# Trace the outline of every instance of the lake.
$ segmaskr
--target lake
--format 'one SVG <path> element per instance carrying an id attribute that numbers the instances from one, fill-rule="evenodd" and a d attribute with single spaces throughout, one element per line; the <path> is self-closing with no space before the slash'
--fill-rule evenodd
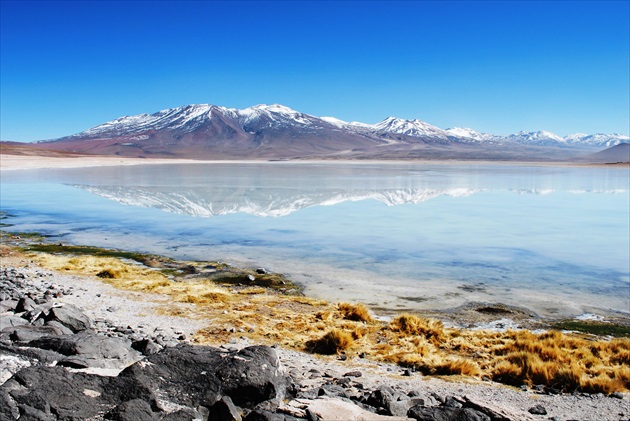
<path id="1" fill-rule="evenodd" d="M 2 171 L 0 208 L 11 215 L 9 231 L 38 231 L 55 237 L 54 241 L 137 250 L 191 260 L 220 260 L 243 266 L 262 267 L 285 274 L 305 287 L 306 294 L 336 301 L 363 302 L 380 311 L 410 311 L 447 309 L 473 302 L 498 303 L 529 308 L 544 317 L 575 316 L 585 313 L 620 312 L 630 316 L 630 179 L 627 167 L 565 167 L 510 164 L 382 163 L 291 163 L 206 163 Z"/>

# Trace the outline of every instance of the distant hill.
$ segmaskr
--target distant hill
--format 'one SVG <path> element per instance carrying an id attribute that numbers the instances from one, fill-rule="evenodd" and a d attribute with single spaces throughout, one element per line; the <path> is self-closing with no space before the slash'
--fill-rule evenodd
<path id="1" fill-rule="evenodd" d="M 6 141 L 2 141 L 0 144 L 0 154 L 28 156 L 37 156 L 60 157 L 73 157 L 84 156 L 84 154 L 62 150 L 55 150 L 39 147 L 38 144 Z"/>
<path id="2" fill-rule="evenodd" d="M 586 162 L 593 163 L 630 163 L 630 143 L 622 143 L 595 153 L 589 155 L 581 159 Z"/>
<path id="3" fill-rule="evenodd" d="M 442 129 L 417 119 L 407 120 L 391 116 L 376 124 L 343 121 L 332 117 L 317 117 L 296 111 L 282 105 L 259 105 L 241 110 L 206 104 L 185 106 L 160 111 L 156 113 L 121 117 L 74 135 L 52 140 L 37 142 L 36 147 L 41 149 L 103 155 L 113 155 L 133 157 L 163 157 L 209 159 L 289 159 L 312 158 L 341 159 L 483 159 L 518 160 L 572 160 L 585 152 L 630 141 L 628 136 L 617 134 L 578 134 L 562 137 L 548 131 L 524 132 L 504 136 L 482 133 L 466 128 Z"/>

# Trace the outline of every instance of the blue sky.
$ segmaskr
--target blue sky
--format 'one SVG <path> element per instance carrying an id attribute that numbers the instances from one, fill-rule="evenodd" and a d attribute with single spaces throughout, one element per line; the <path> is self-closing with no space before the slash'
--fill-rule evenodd
<path id="1" fill-rule="evenodd" d="M 475 1 L 436 2 L 322 1 L 236 2 L 102 1 L 0 1 L 1 29 L 1 140 L 29 141 L 54 138 L 75 133 L 114 118 L 195 103 L 206 103 L 241 108 L 263 103 L 279 103 L 309 114 L 373 123 L 391 115 L 403 118 L 418 118 L 443 128 L 458 126 L 496 134 L 545 129 L 563 135 L 578 132 L 630 133 L 630 2 L 526 1 L 479 2 Z"/>

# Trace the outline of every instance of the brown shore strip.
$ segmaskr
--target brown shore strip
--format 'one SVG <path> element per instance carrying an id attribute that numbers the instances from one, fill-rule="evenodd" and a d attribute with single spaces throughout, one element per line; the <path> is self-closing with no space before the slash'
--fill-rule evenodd
<path id="1" fill-rule="evenodd" d="M 105 166 L 112 166 L 178 164 L 226 164 L 233 163 L 308 164 L 340 164 L 349 163 L 357 165 L 366 164 L 408 164 L 412 163 L 425 164 L 470 165 L 503 165 L 575 167 L 630 168 L 630 162 L 596 163 L 573 161 L 530 161 L 473 159 L 467 160 L 457 159 L 453 160 L 412 158 L 406 159 L 401 158 L 380 160 L 368 159 L 346 159 L 342 157 L 318 158 L 303 158 L 287 160 L 252 159 L 228 159 L 206 160 L 174 158 L 156 158 L 152 157 L 142 158 L 101 155 L 93 155 L 62 151 L 47 150 L 30 145 L 28 146 L 18 145 L 14 143 L 0 142 L 0 170 L 13 170 L 55 168 L 75 168 Z"/>

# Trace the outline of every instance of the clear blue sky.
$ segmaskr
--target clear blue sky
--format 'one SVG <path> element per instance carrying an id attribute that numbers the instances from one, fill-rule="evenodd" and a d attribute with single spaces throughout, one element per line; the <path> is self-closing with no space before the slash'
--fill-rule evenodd
<path id="1" fill-rule="evenodd" d="M 578 132 L 630 133 L 630 17 L 629 2 L 529 1 L 382 2 L 376 1 L 184 2 L 1 1 L 1 140 L 29 141 L 70 135 L 114 118 L 195 103 L 206 103 L 241 108 L 261 103 L 279 103 L 309 114 L 373 123 L 391 115 L 403 118 L 418 118 L 443 128 L 458 126 L 496 134 L 545 129 L 563 135 Z"/>

